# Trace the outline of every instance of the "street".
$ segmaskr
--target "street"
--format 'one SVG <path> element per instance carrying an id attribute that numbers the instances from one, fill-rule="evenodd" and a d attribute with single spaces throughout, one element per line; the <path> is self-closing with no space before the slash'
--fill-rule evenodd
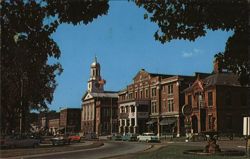
<path id="1" fill-rule="evenodd" d="M 139 152 L 144 150 L 150 148 L 150 144 L 141 143 L 133 142 L 105 142 L 103 146 L 96 148 L 91 149 L 79 150 L 67 152 L 60 152 L 47 154 L 33 155 L 31 156 L 13 157 L 13 159 L 25 158 L 48 159 L 52 159 L 50 158 L 57 159 L 73 159 L 71 158 L 78 159 L 94 159 L 108 157 L 119 155 L 123 155 L 131 153 Z"/>

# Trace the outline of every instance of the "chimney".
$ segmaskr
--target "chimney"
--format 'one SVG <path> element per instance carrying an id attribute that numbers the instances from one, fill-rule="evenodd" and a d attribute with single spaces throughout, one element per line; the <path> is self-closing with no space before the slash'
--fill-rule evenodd
<path id="1" fill-rule="evenodd" d="M 219 73 L 222 71 L 220 65 L 218 58 L 215 58 L 214 63 L 213 61 L 214 66 L 213 73 L 216 73 L 214 74 Z"/>

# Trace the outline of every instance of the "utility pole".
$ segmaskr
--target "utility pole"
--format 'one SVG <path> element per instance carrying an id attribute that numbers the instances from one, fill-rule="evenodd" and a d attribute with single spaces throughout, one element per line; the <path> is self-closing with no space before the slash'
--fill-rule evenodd
<path id="1" fill-rule="evenodd" d="M 23 113 L 22 115 L 23 111 L 22 112 L 23 108 L 23 92 L 24 82 L 25 78 L 27 81 L 27 73 L 25 72 L 23 72 L 20 79 L 20 95 L 21 99 L 20 102 L 19 117 L 19 130 L 21 135 L 22 131 L 22 123 Z"/>
<path id="2" fill-rule="evenodd" d="M 20 107 L 19 112 L 20 110 L 19 115 L 19 126 L 20 136 L 22 132 L 22 115 L 23 101 L 23 74 L 21 77 L 21 86 L 20 90 L 21 88 L 20 97 L 21 95 Z"/>

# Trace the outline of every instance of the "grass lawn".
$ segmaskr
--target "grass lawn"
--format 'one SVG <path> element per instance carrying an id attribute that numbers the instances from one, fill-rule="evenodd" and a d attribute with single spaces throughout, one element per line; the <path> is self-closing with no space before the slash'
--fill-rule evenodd
<path id="1" fill-rule="evenodd" d="M 139 154 L 134 157 L 137 159 L 247 159 L 247 157 L 245 156 L 227 156 L 211 155 L 203 156 L 199 155 L 183 154 L 183 151 L 188 150 L 192 150 L 203 149 L 203 147 L 192 146 L 174 145 L 169 145 L 165 147 L 163 147 L 155 151 L 148 152 Z"/>

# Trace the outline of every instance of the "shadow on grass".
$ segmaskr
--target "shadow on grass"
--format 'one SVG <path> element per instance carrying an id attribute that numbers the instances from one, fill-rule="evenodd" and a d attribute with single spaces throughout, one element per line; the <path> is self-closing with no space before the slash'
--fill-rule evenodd
<path id="1" fill-rule="evenodd" d="M 215 155 L 205 155 L 201 156 L 201 155 L 188 154 L 184 154 L 183 152 L 189 150 L 193 150 L 202 149 L 202 147 L 194 146 L 173 145 L 172 145 L 167 145 L 169 146 L 164 147 L 152 152 L 143 153 L 136 156 L 135 155 L 135 159 L 247 159 L 247 157 L 245 156 L 231 156 L 225 155 L 227 156 Z"/>

